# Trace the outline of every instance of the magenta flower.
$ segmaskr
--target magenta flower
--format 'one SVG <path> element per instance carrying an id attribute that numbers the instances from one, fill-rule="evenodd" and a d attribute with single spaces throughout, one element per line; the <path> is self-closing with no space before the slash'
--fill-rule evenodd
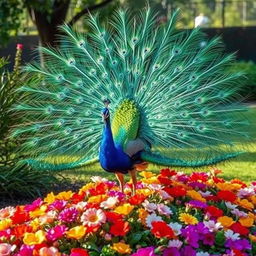
<path id="1" fill-rule="evenodd" d="M 210 234 L 205 234 L 205 235 L 203 239 L 203 244 L 206 245 L 213 246 L 215 241 L 215 236 L 213 234 L 209 233 Z"/>
<path id="2" fill-rule="evenodd" d="M 173 247 L 171 248 L 166 248 L 163 253 L 163 256 L 180 256 L 181 255 L 178 249 Z"/>
<path id="3" fill-rule="evenodd" d="M 72 222 L 76 220 L 78 216 L 79 212 L 78 211 L 75 207 L 70 207 L 72 208 L 68 208 L 61 211 L 58 218 L 60 221 L 67 222 Z"/>
<path id="4" fill-rule="evenodd" d="M 186 204 L 187 206 L 198 209 L 202 209 L 207 207 L 207 204 L 198 200 L 191 200 L 187 203 Z"/>
<path id="5" fill-rule="evenodd" d="M 68 229 L 65 225 L 58 225 L 54 227 L 50 229 L 49 229 L 46 236 L 48 240 L 52 242 L 55 241 L 63 236 Z"/>
<path id="6" fill-rule="evenodd" d="M 30 246 L 26 245 L 23 244 L 20 249 L 20 250 L 17 255 L 18 256 L 33 256 L 33 252 L 34 246 Z"/>
<path id="7" fill-rule="evenodd" d="M 24 209 L 27 211 L 33 211 L 38 208 L 43 204 L 43 202 L 41 198 L 39 198 L 37 199 L 30 204 L 26 205 Z"/>
<path id="8" fill-rule="evenodd" d="M 157 256 L 154 252 L 155 248 L 153 247 L 145 247 L 147 248 L 142 248 L 140 249 L 135 253 L 130 256 Z"/>
<path id="9" fill-rule="evenodd" d="M 48 206 L 48 210 L 55 210 L 60 211 L 65 208 L 65 207 L 67 203 L 67 201 L 63 200 L 57 200 Z"/>
<path id="10" fill-rule="evenodd" d="M 187 255 L 192 256 L 196 256 L 196 252 L 192 247 L 188 245 L 189 246 L 185 246 L 181 251 L 181 256 L 189 256 Z"/>

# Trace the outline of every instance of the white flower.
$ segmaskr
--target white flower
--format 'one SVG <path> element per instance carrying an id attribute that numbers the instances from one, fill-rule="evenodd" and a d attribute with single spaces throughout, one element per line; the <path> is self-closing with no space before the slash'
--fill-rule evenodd
<path id="1" fill-rule="evenodd" d="M 197 191 L 204 197 L 206 197 L 211 195 L 213 194 L 209 191 L 204 191 L 206 192 L 201 191 Z"/>
<path id="2" fill-rule="evenodd" d="M 0 221 L 13 216 L 16 211 L 17 210 L 13 207 L 9 206 L 10 207 L 6 207 L 0 210 Z"/>
<path id="3" fill-rule="evenodd" d="M 115 208 L 115 207 L 118 202 L 118 198 L 116 197 L 109 197 L 107 200 L 102 202 L 100 206 L 105 209 L 111 209 Z"/>
<path id="4" fill-rule="evenodd" d="M 153 213 L 149 215 L 148 215 L 146 219 L 146 221 L 147 227 L 152 228 L 152 222 L 161 221 L 162 221 L 162 217 L 158 216 L 154 213 Z"/>
<path id="5" fill-rule="evenodd" d="M 160 197 L 164 200 L 167 200 L 172 198 L 168 193 L 163 190 L 160 190 L 159 193 Z"/>
<path id="6" fill-rule="evenodd" d="M 145 200 L 143 204 L 142 202 L 142 204 L 147 211 L 149 212 L 153 212 L 157 209 L 157 205 L 155 203 L 151 203 L 147 200 Z"/>
<path id="7" fill-rule="evenodd" d="M 158 191 L 162 189 L 162 185 L 158 184 L 149 184 L 148 187 L 153 190 Z"/>
<path id="8" fill-rule="evenodd" d="M 207 252 L 198 252 L 197 251 L 196 256 L 209 256 L 211 255 Z"/>
<path id="9" fill-rule="evenodd" d="M 157 209 L 159 213 L 160 214 L 168 216 L 172 214 L 173 214 L 173 213 L 170 208 L 162 203 L 157 205 Z"/>
<path id="10" fill-rule="evenodd" d="M 168 224 L 172 229 L 175 235 L 177 236 L 181 234 L 181 231 L 182 225 L 176 222 L 174 222 L 176 223 L 172 222 Z"/>
<path id="11" fill-rule="evenodd" d="M 253 188 L 251 187 L 247 187 L 249 188 L 242 188 L 238 191 L 237 196 L 241 198 L 254 195 L 255 193 Z"/>
<path id="12" fill-rule="evenodd" d="M 105 178 L 103 178 L 99 176 L 93 176 L 92 175 L 91 180 L 96 183 L 104 182 L 109 181 Z"/>
<path id="13" fill-rule="evenodd" d="M 244 212 L 239 210 L 240 209 L 235 209 L 230 212 L 232 213 L 238 217 L 240 218 L 241 217 L 247 217 L 248 215 L 248 214 Z"/>
<path id="14" fill-rule="evenodd" d="M 221 223 L 213 221 L 214 220 L 208 220 L 210 221 L 205 221 L 203 222 L 206 227 L 212 232 L 215 232 L 224 227 L 221 225 Z"/>
<path id="15" fill-rule="evenodd" d="M 170 240 L 168 244 L 168 247 L 175 247 L 179 249 L 179 247 L 180 249 L 183 243 L 179 240 L 175 239 L 174 240 Z"/>
<path id="16" fill-rule="evenodd" d="M 81 223 L 82 221 L 83 225 L 86 225 L 90 227 L 94 227 L 102 224 L 106 222 L 106 216 L 104 212 L 100 209 L 92 208 L 87 210 L 82 214 L 81 219 Z"/>
<path id="17" fill-rule="evenodd" d="M 238 206 L 236 205 L 235 205 L 229 202 L 225 202 L 227 208 L 231 209 L 232 210 L 236 208 Z"/>
<path id="18" fill-rule="evenodd" d="M 240 239 L 240 235 L 237 233 L 235 233 L 231 230 L 226 230 L 224 234 L 226 238 L 226 239 L 230 239 L 234 241 L 239 240 Z"/>

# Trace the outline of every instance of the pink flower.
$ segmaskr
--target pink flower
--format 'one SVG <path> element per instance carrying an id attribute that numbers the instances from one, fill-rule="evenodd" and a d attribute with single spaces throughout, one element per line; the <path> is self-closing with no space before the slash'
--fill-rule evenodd
<path id="1" fill-rule="evenodd" d="M 59 225 L 54 227 L 50 229 L 49 229 L 46 236 L 48 240 L 53 241 L 55 241 L 63 236 L 68 229 L 65 225 Z"/>
<path id="2" fill-rule="evenodd" d="M 30 204 L 26 205 L 24 209 L 27 211 L 33 211 L 40 207 L 43 203 L 43 202 L 41 198 L 39 198 L 37 199 Z"/>
<path id="3" fill-rule="evenodd" d="M 57 248 L 53 247 L 48 247 L 50 248 L 44 247 L 40 249 L 39 252 L 39 256 L 59 256 L 61 255 Z"/>
<path id="4" fill-rule="evenodd" d="M 86 225 L 90 227 L 94 227 L 102 224 L 106 222 L 106 216 L 104 212 L 100 209 L 93 208 L 86 210 L 81 217 L 81 221 L 82 221 L 84 225 Z"/>
<path id="5" fill-rule="evenodd" d="M 79 212 L 78 211 L 75 207 L 70 207 L 72 208 L 68 208 L 61 211 L 59 215 L 58 219 L 64 222 L 72 222 L 76 220 L 78 216 Z"/>
<path id="6" fill-rule="evenodd" d="M 0 243 L 0 255 L 3 256 L 7 256 L 11 255 L 12 250 L 12 246 L 10 244 L 4 243 Z"/>
<path id="7" fill-rule="evenodd" d="M 167 206 L 162 203 L 157 205 L 157 209 L 159 213 L 159 214 L 168 216 L 172 214 L 172 210 Z"/>
<path id="8" fill-rule="evenodd" d="M 56 210 L 61 211 L 66 206 L 67 202 L 68 201 L 62 200 L 56 200 L 56 201 L 49 205 L 48 209 L 51 210 Z"/>
<path id="9" fill-rule="evenodd" d="M 153 247 L 145 247 L 147 248 L 142 248 L 140 249 L 135 253 L 130 256 L 157 256 L 154 252 L 155 248 Z"/>
<path id="10" fill-rule="evenodd" d="M 22 50 L 23 48 L 23 44 L 17 44 L 16 47 L 17 50 Z"/>
<path id="11" fill-rule="evenodd" d="M 17 256 L 33 256 L 33 250 L 34 246 L 30 246 L 26 245 L 23 244 L 20 249 L 19 254 L 18 252 Z"/>

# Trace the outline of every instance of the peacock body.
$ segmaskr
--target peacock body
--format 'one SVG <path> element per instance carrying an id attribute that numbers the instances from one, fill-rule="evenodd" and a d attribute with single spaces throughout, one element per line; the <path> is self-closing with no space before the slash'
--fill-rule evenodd
<path id="1" fill-rule="evenodd" d="M 109 27 L 101 26 L 97 16 L 90 16 L 88 22 L 93 31 L 86 35 L 77 32 L 65 25 L 61 27 L 63 33 L 59 49 L 39 48 L 47 60 L 43 67 L 36 63 L 27 66 L 25 70 L 30 72 L 30 82 L 22 87 L 22 103 L 14 107 L 25 119 L 15 130 L 14 135 L 23 137 L 25 141 L 22 151 L 31 157 L 27 161 L 36 168 L 58 170 L 71 168 L 99 161 L 105 171 L 125 173 L 133 168 L 134 164 L 139 160 L 172 166 L 188 166 L 195 167 L 213 164 L 237 155 L 235 148 L 237 142 L 246 141 L 250 137 L 247 131 L 248 123 L 241 114 L 247 109 L 240 104 L 233 103 L 242 73 L 230 73 L 228 69 L 234 59 L 234 55 L 223 55 L 221 41 L 217 38 L 208 40 L 200 30 L 182 31 L 176 29 L 178 12 L 174 13 L 166 24 L 157 24 L 156 13 L 149 8 L 132 17 L 128 11 L 119 10 L 109 23 Z M 64 163 L 48 162 L 49 156 L 64 157 L 68 160 Z M 102 111 L 103 102 L 107 97 L 112 103 Z"/>

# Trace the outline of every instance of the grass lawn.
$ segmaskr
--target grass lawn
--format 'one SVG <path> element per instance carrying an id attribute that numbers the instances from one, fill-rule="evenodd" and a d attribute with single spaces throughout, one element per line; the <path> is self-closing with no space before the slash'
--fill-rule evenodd
<path id="1" fill-rule="evenodd" d="M 233 159 L 223 163 L 218 164 L 216 167 L 224 172 L 220 176 L 228 180 L 236 178 L 240 179 L 245 182 L 249 182 L 256 181 L 256 142 L 249 144 L 246 150 L 247 152 Z M 87 166 L 77 169 L 68 170 L 62 173 L 65 177 L 69 178 L 74 182 L 78 181 L 81 182 L 87 182 L 91 176 L 99 175 L 97 176 L 103 176 L 107 178 L 114 179 L 114 174 L 110 174 L 102 170 L 99 164 L 92 164 L 94 165 Z M 252 129 L 256 131 L 256 107 L 249 109 L 247 115 L 252 124 L 251 125 Z M 198 169 L 186 168 L 180 168 L 176 167 L 175 170 L 182 171 L 189 173 L 195 171 L 208 171 L 211 167 L 206 167 Z M 159 166 L 150 164 L 147 170 L 156 172 L 160 170 L 164 166 Z M 128 174 L 126 178 L 129 178 Z"/>

